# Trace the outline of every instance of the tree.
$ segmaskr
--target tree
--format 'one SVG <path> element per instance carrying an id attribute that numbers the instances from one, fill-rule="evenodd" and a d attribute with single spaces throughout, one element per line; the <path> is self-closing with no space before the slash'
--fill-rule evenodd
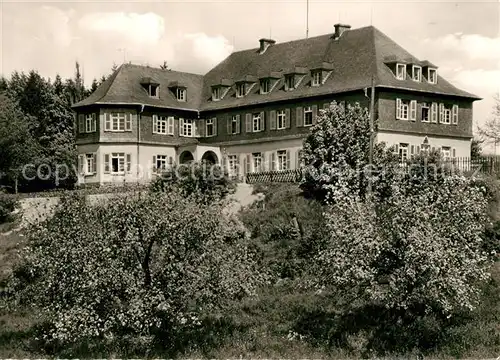
<path id="1" fill-rule="evenodd" d="M 498 95 L 494 98 L 495 102 L 492 113 L 492 117 L 486 121 L 485 125 L 478 128 L 479 135 L 483 138 L 486 142 L 495 144 L 495 147 L 500 141 L 500 94 L 496 94 Z"/>
<path id="2" fill-rule="evenodd" d="M 370 128 L 368 110 L 361 107 L 359 103 L 345 107 L 333 101 L 328 110 L 321 110 L 316 123 L 311 129 L 309 134 L 303 143 L 302 159 L 306 170 L 305 176 L 300 186 L 308 194 L 323 201 L 329 192 L 345 183 L 350 190 L 359 192 L 365 190 L 366 186 L 365 180 L 360 174 L 365 168 L 369 161 Z"/>
<path id="3" fill-rule="evenodd" d="M 473 138 L 471 142 L 471 159 L 476 160 L 474 159 L 479 159 L 482 155 L 482 145 L 484 142 L 484 140 L 481 140 L 477 138 Z"/>
<path id="4" fill-rule="evenodd" d="M 196 326 L 204 312 L 223 307 L 229 299 L 237 299 L 254 294 L 256 287 L 267 278 L 259 269 L 237 226 L 237 220 L 224 214 L 221 204 L 199 204 L 174 192 L 169 193 L 129 194 L 115 198 L 107 204 L 88 205 L 81 199 L 67 199 L 62 202 L 53 218 L 31 228 L 27 235 L 29 239 L 23 268 L 30 269 L 28 279 L 14 278 L 9 289 L 18 296 L 18 300 L 42 310 L 52 324 L 45 336 L 68 345 L 81 339 L 110 338 L 124 336 L 169 342 L 178 330 Z"/>
<path id="5" fill-rule="evenodd" d="M 99 84 L 95 78 L 94 78 L 91 85 L 90 93 L 89 95 L 96 91 L 99 85 Z"/>

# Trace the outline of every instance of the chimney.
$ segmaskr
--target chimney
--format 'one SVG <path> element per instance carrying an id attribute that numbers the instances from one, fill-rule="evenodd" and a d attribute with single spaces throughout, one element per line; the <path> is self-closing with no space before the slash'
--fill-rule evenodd
<path id="1" fill-rule="evenodd" d="M 267 49 L 269 47 L 274 44 L 275 44 L 276 41 L 275 40 L 262 38 L 262 39 L 259 40 L 260 44 L 259 54 L 263 54 Z"/>
<path id="2" fill-rule="evenodd" d="M 335 31 L 333 38 L 336 39 L 340 38 L 342 34 L 346 31 L 348 31 L 351 27 L 350 25 L 342 24 L 336 24 L 334 25 Z"/>

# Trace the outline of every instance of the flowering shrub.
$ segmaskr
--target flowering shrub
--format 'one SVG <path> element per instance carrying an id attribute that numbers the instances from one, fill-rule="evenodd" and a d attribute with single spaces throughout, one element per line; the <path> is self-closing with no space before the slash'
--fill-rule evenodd
<path id="1" fill-rule="evenodd" d="M 16 200 L 12 197 L 11 196 L 3 195 L 0 190 L 0 224 L 11 221 L 13 217 L 12 214 L 16 207 Z"/>
<path id="2" fill-rule="evenodd" d="M 199 318 L 204 311 L 222 307 L 226 300 L 237 299 L 253 294 L 256 287 L 266 279 L 254 260 L 254 253 L 245 245 L 244 238 L 237 228 L 237 220 L 223 215 L 221 204 L 198 204 L 174 191 L 167 193 L 153 193 L 117 198 L 105 205 L 92 206 L 79 199 L 64 199 L 53 218 L 31 228 L 29 232 L 29 241 L 25 254 L 24 270 L 28 267 L 30 279 L 11 283 L 11 290 L 18 290 L 19 299 L 41 310 L 40 315 L 46 316 L 53 325 L 44 335 L 47 340 L 57 340 L 61 343 L 69 343 L 86 338 L 112 339 L 125 335 L 143 339 L 169 341 L 163 334 L 199 324 Z"/>
<path id="3" fill-rule="evenodd" d="M 221 166 L 216 165 L 206 162 L 196 163 L 198 162 L 191 162 L 193 163 L 176 165 L 168 169 L 152 183 L 151 188 L 154 191 L 168 191 L 175 188 L 179 189 L 184 196 L 189 196 L 196 195 L 197 199 L 203 202 L 213 202 L 224 198 L 235 191 L 235 185 Z"/>

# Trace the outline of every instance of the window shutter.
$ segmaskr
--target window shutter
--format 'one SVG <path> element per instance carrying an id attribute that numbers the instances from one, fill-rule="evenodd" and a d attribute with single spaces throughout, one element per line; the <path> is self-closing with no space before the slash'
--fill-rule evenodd
<path id="1" fill-rule="evenodd" d="M 206 123 L 205 119 L 200 119 L 199 122 L 199 135 L 200 137 L 204 137 L 209 133 L 206 130 Z"/>
<path id="2" fill-rule="evenodd" d="M 179 118 L 179 136 L 184 136 L 184 120 L 183 118 Z"/>
<path id="3" fill-rule="evenodd" d="M 276 130 L 277 128 L 277 126 L 276 121 L 277 123 L 276 114 L 276 110 L 271 110 L 270 113 L 270 130 Z"/>
<path id="4" fill-rule="evenodd" d="M 126 155 L 126 171 L 129 172 L 130 172 L 131 168 L 131 155 L 132 154 L 128 153 Z"/>
<path id="5" fill-rule="evenodd" d="M 131 115 L 133 114 L 127 113 L 129 114 L 125 114 L 125 131 L 131 131 Z"/>
<path id="6" fill-rule="evenodd" d="M 201 135 L 201 131 L 204 130 L 204 126 L 205 126 L 204 122 L 200 119 L 196 120 L 192 120 L 192 134 L 194 134 L 194 137 L 200 137 Z M 183 121 L 185 121 L 184 119 Z"/>
<path id="7" fill-rule="evenodd" d="M 452 148 L 452 157 L 455 158 L 456 156 L 456 149 L 454 148 Z"/>
<path id="8" fill-rule="evenodd" d="M 296 110 L 296 125 L 297 127 L 301 127 L 304 125 L 303 112 L 303 108 L 301 107 L 297 107 Z"/>
<path id="9" fill-rule="evenodd" d="M 415 154 L 415 147 L 416 146 L 412 145 L 410 147 L 410 156 L 416 155 Z"/>
<path id="10" fill-rule="evenodd" d="M 104 127 L 105 119 L 105 115 L 104 113 L 100 113 L 99 118 L 100 129 L 102 129 Z"/>
<path id="11" fill-rule="evenodd" d="M 170 135 L 174 135 L 174 117 L 170 116 L 167 120 L 167 133 Z"/>
<path id="12" fill-rule="evenodd" d="M 247 158 L 244 154 L 243 156 L 243 175 L 247 174 L 248 170 Z"/>
<path id="13" fill-rule="evenodd" d="M 265 129 L 265 112 L 261 111 L 263 112 L 260 112 L 260 131 L 264 131 Z"/>
<path id="14" fill-rule="evenodd" d="M 439 106 L 439 123 L 443 123 L 444 119 L 444 104 L 440 103 Z"/>
<path id="15" fill-rule="evenodd" d="M 291 161 L 290 150 L 287 150 L 286 155 L 286 170 L 290 170 L 291 168 L 290 159 Z"/>
<path id="16" fill-rule="evenodd" d="M 177 121 L 174 120 L 174 135 L 176 136 L 180 136 L 180 132 L 179 125 L 180 119 Z"/>
<path id="17" fill-rule="evenodd" d="M 241 121 L 241 117 L 238 113 L 238 115 L 236 115 L 236 133 L 240 134 Z"/>
<path id="18" fill-rule="evenodd" d="M 110 158 L 109 154 L 104 154 L 104 173 L 110 173 Z"/>
<path id="19" fill-rule="evenodd" d="M 93 112 L 92 117 L 91 132 L 96 132 L 96 113 L 94 113 Z"/>
<path id="20" fill-rule="evenodd" d="M 271 171 L 275 171 L 276 169 L 276 154 L 277 153 L 273 152 L 271 154 Z"/>
<path id="21" fill-rule="evenodd" d="M 286 109 L 285 110 L 285 128 L 290 128 L 291 124 L 291 113 L 289 108 L 288 108 Z"/>
<path id="22" fill-rule="evenodd" d="M 416 147 L 416 154 L 420 154 L 420 147 L 418 144 Z"/>
<path id="23" fill-rule="evenodd" d="M 458 104 L 457 106 L 456 104 L 452 106 L 452 124 L 457 125 L 458 123 Z"/>
<path id="24" fill-rule="evenodd" d="M 416 121 L 417 111 L 417 101 L 415 100 L 411 100 L 410 103 L 410 120 L 415 121 Z"/>
<path id="25" fill-rule="evenodd" d="M 317 111 L 318 109 L 317 105 L 313 105 L 312 108 L 312 121 L 313 125 L 316 124 L 317 120 Z"/>
<path id="26" fill-rule="evenodd" d="M 97 153 L 93 153 L 93 166 L 92 171 L 95 175 L 97 172 Z"/>
<path id="27" fill-rule="evenodd" d="M 431 106 L 431 122 L 433 123 L 437 123 L 437 103 L 432 103 Z"/>
<path id="28" fill-rule="evenodd" d="M 168 159 L 170 167 L 172 167 L 174 163 L 174 159 L 171 155 Z"/>
<path id="29" fill-rule="evenodd" d="M 217 119 L 215 116 L 213 119 L 213 136 L 216 136 L 218 132 L 217 131 Z"/>
<path id="30" fill-rule="evenodd" d="M 84 173 L 84 165 L 85 155 L 81 155 L 83 154 L 79 155 L 78 156 L 78 165 L 79 173 L 82 174 Z"/>
<path id="31" fill-rule="evenodd" d="M 401 119 L 401 99 L 397 98 L 396 101 L 396 119 Z"/>
<path id="32" fill-rule="evenodd" d="M 85 133 L 85 118 L 83 114 L 79 114 L 78 119 L 79 119 L 78 124 L 79 122 L 79 133 Z"/>
<path id="33" fill-rule="evenodd" d="M 247 169 L 247 173 L 249 173 L 253 172 L 252 165 L 251 156 L 252 155 L 248 154 L 246 156 Z"/>
<path id="34" fill-rule="evenodd" d="M 158 117 L 155 113 L 153 116 L 152 114 L 153 128 L 153 133 L 158 133 Z"/>
<path id="35" fill-rule="evenodd" d="M 232 116 L 228 116 L 227 119 L 227 133 L 228 135 L 232 134 Z"/>
<path id="36" fill-rule="evenodd" d="M 399 154 L 399 144 L 395 144 L 395 153 L 398 154 Z"/>
<path id="37" fill-rule="evenodd" d="M 111 129 L 111 120 L 110 113 L 104 113 L 105 121 L 105 131 L 110 131 Z"/>
<path id="38" fill-rule="evenodd" d="M 153 157 L 152 170 L 152 172 L 154 173 L 158 172 L 156 171 L 157 169 L 156 158 L 157 158 L 155 154 Z"/>
<path id="39" fill-rule="evenodd" d="M 247 133 L 251 133 L 252 131 L 252 114 L 248 113 L 246 115 L 246 131 Z"/>
<path id="40" fill-rule="evenodd" d="M 301 161 L 301 149 L 298 149 L 296 152 L 296 169 L 300 169 Z"/>

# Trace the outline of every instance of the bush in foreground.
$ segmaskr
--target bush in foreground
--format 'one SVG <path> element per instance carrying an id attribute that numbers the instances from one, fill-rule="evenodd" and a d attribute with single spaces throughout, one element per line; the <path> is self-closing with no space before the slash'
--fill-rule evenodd
<path id="1" fill-rule="evenodd" d="M 131 338 L 147 347 L 154 343 L 170 349 L 174 344 L 176 335 L 197 327 L 204 313 L 223 307 L 226 301 L 252 295 L 257 285 L 265 280 L 265 275 L 261 273 L 234 220 L 223 215 L 221 206 L 217 204 L 199 204 L 175 192 L 146 194 L 115 198 L 107 205 L 91 206 L 78 199 L 64 200 L 53 218 L 30 229 L 28 246 L 25 253 L 24 276 L 11 283 L 11 289 L 19 292 L 18 300 L 37 309 L 50 325 L 44 329 L 44 337 L 50 343 L 70 345 L 91 339 L 112 343 L 118 339 Z"/>

